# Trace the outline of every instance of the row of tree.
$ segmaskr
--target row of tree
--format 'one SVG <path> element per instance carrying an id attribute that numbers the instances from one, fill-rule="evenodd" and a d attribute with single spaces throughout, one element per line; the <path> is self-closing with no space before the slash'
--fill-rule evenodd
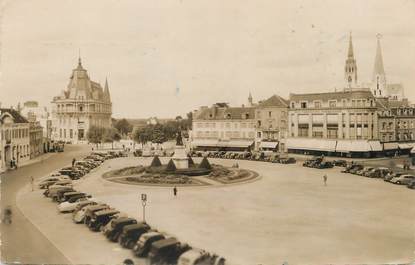
<path id="1" fill-rule="evenodd" d="M 98 144 L 96 145 L 103 143 L 113 143 L 114 141 L 118 141 L 122 139 L 120 132 L 115 128 L 114 127 L 108 128 L 99 127 L 95 126 L 91 126 L 88 131 L 87 136 L 88 141 L 91 143 Z"/>

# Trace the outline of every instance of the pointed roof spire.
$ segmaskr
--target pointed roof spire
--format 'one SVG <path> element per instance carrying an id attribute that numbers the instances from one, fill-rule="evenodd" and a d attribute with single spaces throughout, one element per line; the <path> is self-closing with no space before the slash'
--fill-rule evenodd
<path id="1" fill-rule="evenodd" d="M 81 52 L 79 47 L 78 58 L 78 64 L 77 69 L 83 69 L 82 65 L 81 56 Z"/>
<path id="2" fill-rule="evenodd" d="M 352 32 L 350 32 L 349 41 L 348 56 L 348 58 L 354 58 L 353 46 L 352 39 Z"/>
<path id="3" fill-rule="evenodd" d="M 381 33 L 376 35 L 377 39 L 377 47 L 375 59 L 374 70 L 374 75 L 379 74 L 379 75 L 383 75 L 385 74 L 383 62 L 382 51 L 381 52 L 380 38 L 382 37 Z"/>
<path id="4" fill-rule="evenodd" d="M 110 101 L 110 96 L 108 83 L 107 78 L 106 76 L 104 90 L 104 95 L 107 100 Z"/>

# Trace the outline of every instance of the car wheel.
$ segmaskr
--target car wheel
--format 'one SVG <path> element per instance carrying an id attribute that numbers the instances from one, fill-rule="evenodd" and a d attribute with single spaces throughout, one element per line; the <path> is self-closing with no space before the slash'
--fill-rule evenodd
<path id="1" fill-rule="evenodd" d="M 400 185 L 401 184 L 400 181 L 397 181 L 396 184 Z"/>

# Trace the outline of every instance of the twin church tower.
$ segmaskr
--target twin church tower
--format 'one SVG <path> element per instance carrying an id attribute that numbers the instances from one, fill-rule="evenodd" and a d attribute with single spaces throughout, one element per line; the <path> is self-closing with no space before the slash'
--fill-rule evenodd
<path id="1" fill-rule="evenodd" d="M 377 45 L 372 79 L 369 87 L 373 95 L 378 98 L 388 98 L 394 100 L 402 100 L 404 96 L 403 92 L 403 88 L 401 84 L 387 84 L 385 72 L 384 70 L 382 54 L 380 42 L 381 35 L 379 33 L 377 36 Z M 359 88 L 358 80 L 356 59 L 355 59 L 354 55 L 352 39 L 352 35 L 350 33 L 349 41 L 349 45 L 347 54 L 347 58 L 345 62 L 345 78 L 346 86 L 345 90 L 352 90 L 355 88 Z"/>

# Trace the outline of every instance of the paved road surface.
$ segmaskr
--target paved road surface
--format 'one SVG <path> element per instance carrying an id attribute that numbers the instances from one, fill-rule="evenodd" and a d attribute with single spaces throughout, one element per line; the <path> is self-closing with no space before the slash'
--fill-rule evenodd
<path id="1" fill-rule="evenodd" d="M 71 163 L 72 157 L 81 158 L 90 151 L 89 146 L 83 146 L 67 145 L 64 153 L 57 153 L 42 162 L 22 167 L 14 171 L 9 171 L 1 176 L 1 210 L 10 205 L 13 210 L 13 221 L 11 225 L 1 223 L 1 263 L 18 262 L 29 264 L 68 264 L 69 262 L 65 257 L 16 207 L 16 202 L 15 198 L 19 189 L 28 184 L 30 180 L 30 175 L 36 179 L 45 175 L 56 169 L 60 168 Z"/>

